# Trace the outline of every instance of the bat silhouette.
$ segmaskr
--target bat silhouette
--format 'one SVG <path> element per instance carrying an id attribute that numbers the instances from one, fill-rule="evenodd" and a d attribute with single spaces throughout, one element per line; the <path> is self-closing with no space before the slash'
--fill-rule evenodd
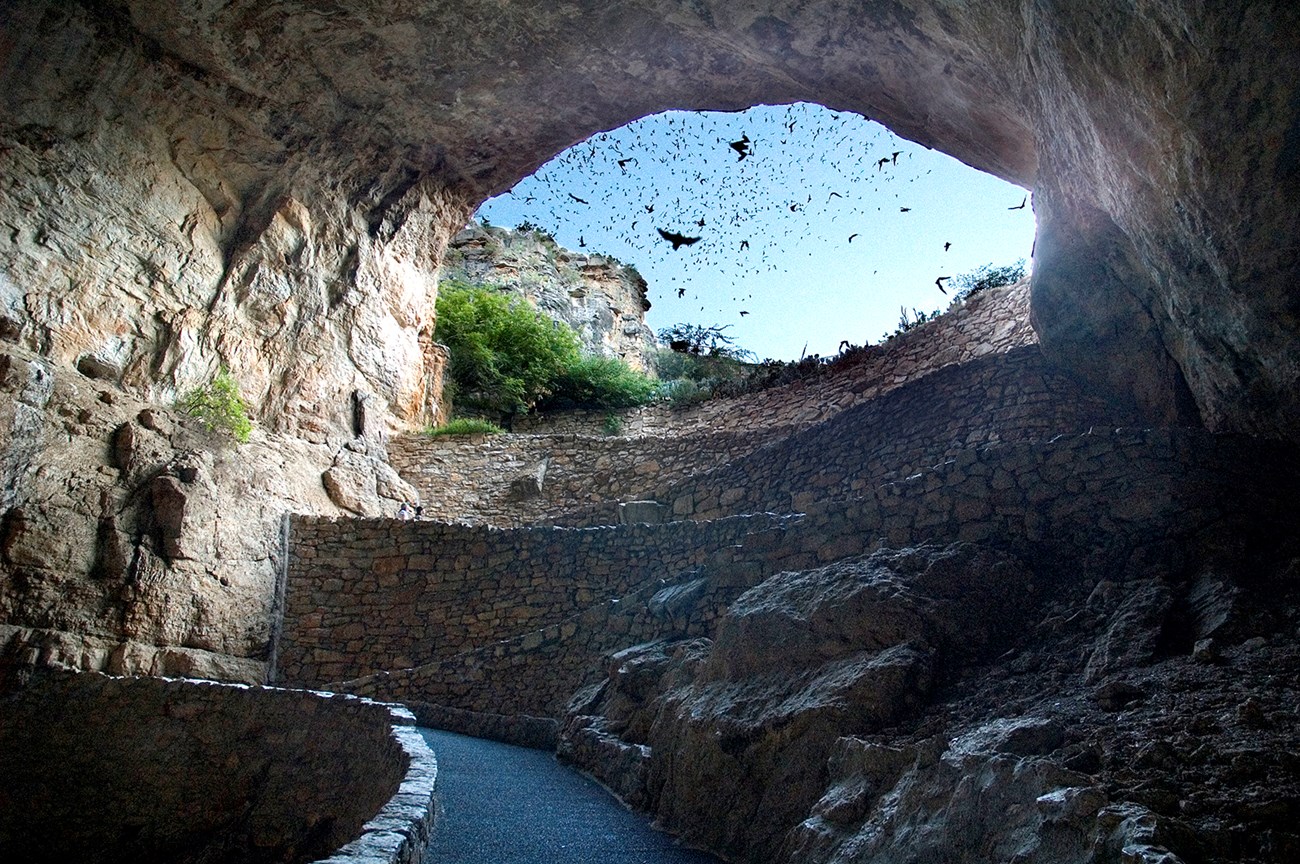
<path id="1" fill-rule="evenodd" d="M 1015 210 L 1024 209 L 1026 205 L 1027 201 L 1027 197 L 1026 195 L 1021 204 L 1016 206 L 1007 208 L 1009 210 Z"/>
<path id="2" fill-rule="evenodd" d="M 676 232 L 669 232 L 662 229 L 656 229 L 663 239 L 671 243 L 674 251 L 685 245 L 690 245 L 699 241 L 701 237 L 688 237 Z"/>

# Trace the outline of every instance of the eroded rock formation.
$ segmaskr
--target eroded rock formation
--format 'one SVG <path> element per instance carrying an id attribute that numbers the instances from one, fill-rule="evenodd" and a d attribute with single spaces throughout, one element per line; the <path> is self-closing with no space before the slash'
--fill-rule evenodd
<path id="1" fill-rule="evenodd" d="M 0 356 L 0 477 L 5 495 L 0 538 L 0 648 L 8 663 L 66 666 L 125 674 L 155 674 L 259 682 L 265 678 L 278 578 L 284 563 L 281 524 L 285 510 L 372 515 L 395 512 L 400 500 L 415 500 L 418 495 L 372 452 L 383 444 L 360 437 L 336 451 L 325 445 L 258 430 L 245 446 L 173 410 L 140 401 L 111 386 L 9 344 Z"/>
<path id="2" fill-rule="evenodd" d="M 1126 564 L 1066 572 L 969 544 L 886 550 L 817 570 L 778 574 L 738 598 L 709 639 L 665 640 L 630 647 L 609 656 L 606 678 L 573 699 L 559 751 L 636 806 L 652 811 L 666 827 L 738 860 L 844 862 L 1285 861 L 1300 849 L 1291 821 L 1298 781 L 1294 761 L 1295 549 L 1276 551 L 1240 523 L 1186 534 L 1179 553 L 1157 543 L 1131 550 Z"/>
<path id="3" fill-rule="evenodd" d="M 1035 322 L 1049 354 L 1166 419 L 1198 413 L 1211 428 L 1293 435 L 1299 424 L 1293 246 L 1300 193 L 1300 110 L 1294 97 L 1300 11 L 1282 2 L 1222 6 L 1152 3 L 1086 7 L 1056 0 L 1004 0 L 959 8 L 917 0 L 849 8 L 830 2 L 569 4 L 425 3 L 393 8 L 371 4 L 326 13 L 304 4 L 237 2 L 199 9 L 148 0 L 30 4 L 7 12 L 4 45 L 4 325 L 60 364 L 85 361 L 149 393 L 168 393 L 224 361 L 242 368 L 263 418 L 319 434 L 337 421 L 343 396 L 359 387 L 376 393 L 396 417 L 414 420 L 431 409 L 428 305 L 441 252 L 472 206 L 583 136 L 662 108 L 727 108 L 804 98 L 868 115 L 980 168 L 1033 187 L 1043 236 L 1036 274 Z"/>
<path id="4" fill-rule="evenodd" d="M 639 371 L 652 368 L 656 340 L 653 331 L 645 324 L 645 313 L 650 307 L 646 282 L 635 269 L 605 255 L 589 255 L 558 247 L 550 237 L 531 231 L 520 232 L 472 224 L 450 241 L 441 278 L 497 287 L 521 296 L 554 319 L 565 322 L 579 334 L 584 351 L 600 356 L 620 358 Z"/>

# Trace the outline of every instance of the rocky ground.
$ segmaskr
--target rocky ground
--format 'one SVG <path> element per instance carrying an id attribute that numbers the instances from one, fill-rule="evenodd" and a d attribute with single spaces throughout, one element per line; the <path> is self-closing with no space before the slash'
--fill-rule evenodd
<path id="1" fill-rule="evenodd" d="M 610 657 L 607 679 L 575 697 L 560 743 L 560 753 L 672 829 L 735 860 L 846 862 L 1284 862 L 1300 856 L 1300 714 L 1299 547 L 1291 536 L 1274 535 L 1276 511 L 1230 525 L 1207 526 L 1175 544 L 1153 541 L 1105 563 L 1028 561 L 972 545 L 885 550 L 809 572 L 780 574 L 740 597 L 713 638 L 635 646 Z"/>

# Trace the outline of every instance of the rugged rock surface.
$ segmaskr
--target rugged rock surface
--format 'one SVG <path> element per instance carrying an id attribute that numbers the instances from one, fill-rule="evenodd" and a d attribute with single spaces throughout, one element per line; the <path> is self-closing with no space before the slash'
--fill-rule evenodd
<path id="1" fill-rule="evenodd" d="M 957 6 L 924 0 L 898 0 L 849 9 L 831 1 L 718 3 L 641 0 L 630 4 L 414 3 L 397 8 L 371 3 L 329 12 L 292 0 L 181 7 L 156 0 L 24 4 L 4 13 L 1 248 L 4 327 L 59 364 L 83 364 L 144 391 L 166 395 L 225 362 L 242 374 L 265 422 L 319 436 L 339 424 L 350 392 L 369 391 L 397 418 L 413 421 L 436 410 L 428 308 L 441 251 L 475 204 L 583 136 L 667 107 L 726 108 L 806 98 L 881 119 L 902 134 L 1034 189 L 1042 234 L 1035 274 L 1035 321 L 1051 357 L 1121 391 L 1158 419 L 1187 415 L 1192 402 L 1211 428 L 1294 435 L 1300 428 L 1300 348 L 1296 348 L 1295 249 L 1277 239 L 1295 236 L 1300 218 L 1300 112 L 1292 70 L 1300 57 L 1300 11 L 1291 3 L 1207 5 L 1010 0 Z"/>
<path id="2" fill-rule="evenodd" d="M 277 582 L 283 562 L 281 522 L 285 511 L 371 514 L 394 513 L 400 500 L 414 500 L 416 494 L 371 453 L 381 446 L 360 438 L 333 453 L 329 447 L 255 429 L 252 442 L 241 446 L 176 412 L 130 398 L 115 388 L 10 345 L 0 355 L 0 443 L 4 512 L 0 527 L 0 650 L 6 663 L 53 665 L 109 671 L 263 681 Z"/>
<path id="3" fill-rule="evenodd" d="M 635 369 L 651 369 L 657 340 L 643 317 L 651 306 L 646 297 L 647 284 L 635 269 L 606 256 L 581 254 L 558 246 L 548 237 L 531 231 L 521 232 L 472 224 L 453 238 L 446 254 L 441 278 L 494 286 L 518 294 L 551 317 L 570 325 L 580 336 L 585 351 L 601 356 L 622 358 Z"/>
<path id="4" fill-rule="evenodd" d="M 1272 549 L 1267 528 L 1254 533 L 1243 524 L 1203 530 L 1180 550 L 1140 545 L 1119 568 L 1037 568 L 971 545 L 889 551 L 807 572 L 779 574 L 740 597 L 719 625 L 715 639 L 639 645 L 612 655 L 605 680 L 575 697 L 562 736 L 560 754 L 597 776 L 630 803 L 654 812 L 665 826 L 740 861 L 952 862 L 1288 861 L 1300 850 L 1295 824 L 1300 793 L 1300 765 L 1296 764 L 1297 628 L 1296 548 Z"/>

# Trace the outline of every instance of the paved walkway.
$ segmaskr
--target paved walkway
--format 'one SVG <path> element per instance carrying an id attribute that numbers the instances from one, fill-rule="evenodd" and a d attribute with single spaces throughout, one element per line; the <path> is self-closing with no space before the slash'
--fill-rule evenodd
<path id="1" fill-rule="evenodd" d="M 425 864 L 635 864 L 717 864 L 718 859 L 701 852 L 676 846 L 670 836 L 651 829 L 645 817 L 628 811 L 597 784 L 555 761 L 553 754 L 424 728 L 421 732 L 434 751 L 438 762 L 437 792 L 438 818 Z"/>

